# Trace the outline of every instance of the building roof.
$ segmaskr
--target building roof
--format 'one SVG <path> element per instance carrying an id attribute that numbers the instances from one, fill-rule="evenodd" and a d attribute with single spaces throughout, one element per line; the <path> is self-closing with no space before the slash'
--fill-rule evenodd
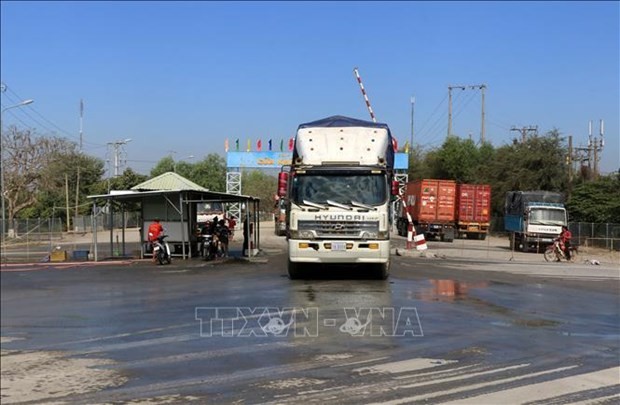
<path id="1" fill-rule="evenodd" d="M 159 195 L 182 194 L 185 202 L 200 202 L 211 201 L 230 202 L 261 201 L 258 197 L 217 192 L 210 191 L 183 177 L 173 172 L 167 172 L 154 178 L 148 180 L 133 187 L 129 190 L 111 190 L 109 194 L 95 195 L 90 195 L 86 198 L 93 199 L 120 200 L 129 201 L 140 201 L 141 199 Z"/>
<path id="2" fill-rule="evenodd" d="M 132 187 L 131 190 L 138 191 L 201 191 L 205 192 L 209 190 L 173 172 L 167 172 Z"/>

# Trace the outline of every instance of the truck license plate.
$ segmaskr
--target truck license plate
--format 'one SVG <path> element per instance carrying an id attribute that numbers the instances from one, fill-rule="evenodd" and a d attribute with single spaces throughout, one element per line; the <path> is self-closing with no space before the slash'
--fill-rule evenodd
<path id="1" fill-rule="evenodd" d="M 346 243 L 344 242 L 332 242 L 332 251 L 345 251 L 346 249 Z"/>

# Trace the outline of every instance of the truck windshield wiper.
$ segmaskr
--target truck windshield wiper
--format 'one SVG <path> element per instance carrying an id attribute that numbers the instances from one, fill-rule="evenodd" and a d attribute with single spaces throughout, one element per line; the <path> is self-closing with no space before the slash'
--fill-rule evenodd
<path id="1" fill-rule="evenodd" d="M 328 208 L 324 205 L 323 205 L 307 200 L 303 199 L 302 202 L 305 205 L 310 206 L 312 207 L 326 210 Z"/>
<path id="2" fill-rule="evenodd" d="M 353 208 L 345 204 L 339 203 L 335 201 L 331 200 L 326 200 L 326 203 L 330 205 L 334 206 L 348 210 L 352 210 Z"/>
<path id="3" fill-rule="evenodd" d="M 361 208 L 372 210 L 376 211 L 377 209 L 376 207 L 365 204 L 355 201 L 351 201 L 351 205 Z"/>

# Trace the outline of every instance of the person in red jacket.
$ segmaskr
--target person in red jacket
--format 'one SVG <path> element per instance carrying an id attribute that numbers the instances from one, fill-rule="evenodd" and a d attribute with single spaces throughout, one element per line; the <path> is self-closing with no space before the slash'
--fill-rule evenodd
<path id="1" fill-rule="evenodd" d="M 164 232 L 163 227 L 160 223 L 159 218 L 155 218 L 153 222 L 149 225 L 148 232 L 148 241 L 150 242 L 153 253 L 153 262 L 156 262 L 156 256 L 154 250 L 154 244 L 163 233 Z"/>
<path id="2" fill-rule="evenodd" d="M 571 260 L 571 254 L 570 249 L 572 234 L 570 230 L 569 230 L 567 226 L 562 226 L 562 231 L 560 235 L 559 236 L 560 241 L 562 244 L 564 251 L 567 260 Z"/>

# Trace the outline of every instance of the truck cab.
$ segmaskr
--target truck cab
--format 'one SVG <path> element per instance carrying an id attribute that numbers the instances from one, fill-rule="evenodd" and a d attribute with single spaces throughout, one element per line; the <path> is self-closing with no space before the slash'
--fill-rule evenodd
<path id="1" fill-rule="evenodd" d="M 562 200 L 562 196 L 556 193 L 546 192 L 517 192 L 510 192 L 507 196 L 505 221 L 505 229 L 510 232 L 510 248 L 525 251 L 542 251 L 561 233 L 562 227 L 567 225 L 567 213 Z"/>
<path id="2" fill-rule="evenodd" d="M 329 271 L 330 267 L 323 264 L 345 264 L 374 266 L 380 279 L 388 278 L 390 259 L 390 214 L 391 194 L 398 188 L 392 183 L 394 160 L 393 142 L 388 125 L 338 116 L 300 125 L 297 132 L 290 172 L 280 172 L 278 192 L 281 198 L 285 196 L 287 200 L 287 235 L 289 256 L 288 269 L 290 279 L 298 278 L 302 268 Z"/>

